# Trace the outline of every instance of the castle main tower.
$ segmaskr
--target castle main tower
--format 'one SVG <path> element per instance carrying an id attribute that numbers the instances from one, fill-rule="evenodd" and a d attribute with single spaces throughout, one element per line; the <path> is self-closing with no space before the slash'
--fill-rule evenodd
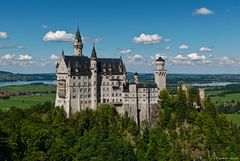
<path id="1" fill-rule="evenodd" d="M 79 26 L 77 29 L 76 35 L 75 33 L 74 46 L 73 44 L 74 48 L 74 56 L 82 56 L 82 52 L 83 44 L 79 29 Z"/>
<path id="2" fill-rule="evenodd" d="M 157 85 L 160 91 L 161 90 L 166 89 L 166 79 L 167 69 L 166 71 L 164 67 L 165 65 L 165 60 L 161 57 L 159 57 L 156 61 L 156 69 L 154 71 L 155 82 Z"/>

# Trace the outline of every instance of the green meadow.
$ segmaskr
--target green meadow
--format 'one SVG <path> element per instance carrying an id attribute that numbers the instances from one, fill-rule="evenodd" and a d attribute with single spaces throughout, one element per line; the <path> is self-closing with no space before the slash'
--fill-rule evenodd
<path id="1" fill-rule="evenodd" d="M 0 109 L 4 111 L 10 109 L 8 108 L 15 106 L 13 107 L 26 108 L 30 108 L 30 107 L 39 103 L 43 103 L 47 101 L 52 102 L 56 101 L 55 100 L 55 94 L 44 94 L 46 95 L 34 96 L 13 96 L 9 99 L 3 100 L 5 99 L 0 99 Z"/>
<path id="2" fill-rule="evenodd" d="M 11 86 L 2 87 L 1 86 L 0 91 L 5 91 L 9 93 L 34 93 L 39 95 L 34 96 L 30 95 L 22 96 L 11 96 L 10 99 L 0 99 L 0 109 L 6 111 L 4 110 L 8 110 L 11 107 L 28 108 L 39 103 L 43 103 L 47 101 L 54 102 L 55 100 L 55 95 L 56 87 L 55 85 L 37 84 L 31 84 L 27 85 Z"/>
<path id="3" fill-rule="evenodd" d="M 226 114 L 227 118 L 227 120 L 228 120 L 238 125 L 239 127 L 240 125 L 240 114 L 239 113 L 236 113 L 232 114 Z"/>

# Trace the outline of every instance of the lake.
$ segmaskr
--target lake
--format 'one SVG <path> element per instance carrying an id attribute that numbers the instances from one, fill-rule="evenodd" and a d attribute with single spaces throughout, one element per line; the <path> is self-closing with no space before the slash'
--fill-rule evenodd
<path id="1" fill-rule="evenodd" d="M 0 87 L 8 86 L 17 85 L 26 85 L 34 83 L 38 83 L 51 84 L 56 84 L 56 81 L 54 80 L 46 80 L 42 81 L 22 81 L 8 82 L 0 82 Z"/>
<path id="2" fill-rule="evenodd" d="M 239 82 L 213 82 L 211 83 L 196 83 L 190 84 L 190 86 L 201 87 L 205 87 L 210 86 L 208 87 L 220 86 L 224 86 L 232 84 L 239 84 Z"/>

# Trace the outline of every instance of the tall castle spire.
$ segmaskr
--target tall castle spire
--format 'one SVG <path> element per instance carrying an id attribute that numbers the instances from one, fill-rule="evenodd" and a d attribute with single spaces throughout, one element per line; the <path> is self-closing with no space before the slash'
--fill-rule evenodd
<path id="1" fill-rule="evenodd" d="M 93 50 L 92 48 L 91 58 L 94 59 L 92 58 L 96 59 L 97 57 L 97 56 L 95 48 L 95 44 L 93 44 Z"/>
<path id="2" fill-rule="evenodd" d="M 74 43 L 73 47 L 74 45 L 74 56 L 82 56 L 82 52 L 83 44 L 79 28 L 79 25 L 77 28 L 77 31 L 75 35 Z"/>

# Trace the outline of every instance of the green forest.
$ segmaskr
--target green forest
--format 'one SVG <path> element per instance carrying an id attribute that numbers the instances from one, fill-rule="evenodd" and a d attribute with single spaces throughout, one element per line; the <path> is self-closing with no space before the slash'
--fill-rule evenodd
<path id="1" fill-rule="evenodd" d="M 48 160 L 61 160 L 112 161 L 127 161 L 136 160 L 143 161 L 147 160 L 154 161 L 160 160 L 164 161 L 169 160 L 175 161 L 186 160 L 220 160 L 221 158 L 234 159 L 240 159 L 240 128 L 236 125 L 227 121 L 226 116 L 220 112 L 210 100 L 206 99 L 197 110 L 193 106 L 194 102 L 199 102 L 199 97 L 196 89 L 192 89 L 187 93 L 180 89 L 176 96 L 170 96 L 167 91 L 162 91 L 160 95 L 161 101 L 159 107 L 160 114 L 158 119 L 155 124 L 150 126 L 147 122 L 143 122 L 139 128 L 132 119 L 127 117 L 127 113 L 123 116 L 119 115 L 115 109 L 109 105 L 100 105 L 96 111 L 89 109 L 75 114 L 67 118 L 63 109 L 56 107 L 50 102 L 40 104 L 28 109 L 23 109 L 12 107 L 7 111 L 0 111 L 0 160 L 37 160 L 41 161 Z"/>

